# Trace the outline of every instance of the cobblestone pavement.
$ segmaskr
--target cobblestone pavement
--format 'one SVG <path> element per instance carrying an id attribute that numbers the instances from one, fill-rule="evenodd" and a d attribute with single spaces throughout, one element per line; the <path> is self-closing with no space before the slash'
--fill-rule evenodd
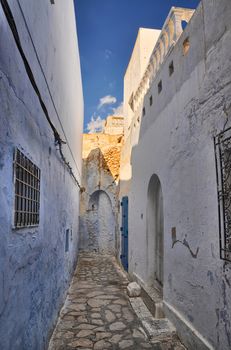
<path id="1" fill-rule="evenodd" d="M 79 259 L 77 268 L 70 287 L 67 298 L 49 346 L 49 350 L 66 350 L 71 349 L 92 350 L 104 350 L 108 349 L 117 350 L 123 349 L 134 350 L 152 349 L 157 350 L 170 350 L 179 349 L 178 347 L 168 342 L 161 344 L 151 344 L 148 340 L 146 335 L 138 319 L 134 313 L 126 293 L 127 280 L 119 271 L 119 269 L 112 257 L 93 254 L 81 254 Z"/>

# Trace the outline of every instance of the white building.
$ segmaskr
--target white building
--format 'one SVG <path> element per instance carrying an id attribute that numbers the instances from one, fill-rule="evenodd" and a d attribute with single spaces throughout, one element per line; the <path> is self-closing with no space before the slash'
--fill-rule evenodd
<path id="1" fill-rule="evenodd" d="M 114 115 L 110 116 L 109 115 L 106 119 L 105 124 L 103 128 L 103 133 L 110 135 L 123 135 L 124 133 L 124 118 L 120 116 Z"/>
<path id="2" fill-rule="evenodd" d="M 79 187 L 81 176 L 81 166 L 83 115 L 83 97 L 74 8 L 73 1 L 49 1 L 3 0 L 0 6 L 0 150 L 0 234 L 1 238 L 0 251 L 0 348 L 6 350 L 15 349 L 45 349 L 54 326 L 77 260 L 78 234 Z"/>
<path id="3" fill-rule="evenodd" d="M 230 221 L 230 147 L 231 87 L 231 63 L 230 59 L 231 41 L 231 5 L 229 0 L 214 1 L 203 0 L 195 12 L 177 8 L 172 8 L 158 39 L 149 52 L 149 58 L 138 82 L 132 82 L 137 63 L 135 45 L 128 71 L 125 76 L 125 131 L 125 145 L 122 152 L 121 165 L 121 190 L 120 197 L 128 196 L 128 272 L 148 290 L 157 289 L 162 297 L 166 316 L 174 323 L 181 338 L 189 349 L 206 349 L 227 350 L 231 348 L 231 305 L 230 282 L 231 278 Z M 183 32 L 181 23 L 190 20 Z M 214 151 L 214 136 L 216 146 Z"/>

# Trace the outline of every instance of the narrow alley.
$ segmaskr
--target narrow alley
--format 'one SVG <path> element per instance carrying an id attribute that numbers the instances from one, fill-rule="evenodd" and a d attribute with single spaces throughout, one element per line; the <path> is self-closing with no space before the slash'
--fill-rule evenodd
<path id="1" fill-rule="evenodd" d="M 231 350 L 231 25 L 231 0 L 94 0 L 0 0 L 0 295 L 0 350 Z"/>
<path id="2" fill-rule="evenodd" d="M 79 261 L 64 305 L 57 325 L 50 343 L 49 350 L 60 350 L 77 349 L 86 350 L 91 349 L 98 350 L 111 349 L 115 350 L 120 349 L 141 350 L 145 349 L 162 350 L 181 350 L 185 349 L 177 340 L 166 338 L 161 341 L 155 340 L 151 344 L 139 320 L 131 306 L 126 291 L 126 287 L 129 282 L 117 263 L 114 257 L 107 255 L 102 255 L 91 253 L 82 253 L 79 258 Z"/>

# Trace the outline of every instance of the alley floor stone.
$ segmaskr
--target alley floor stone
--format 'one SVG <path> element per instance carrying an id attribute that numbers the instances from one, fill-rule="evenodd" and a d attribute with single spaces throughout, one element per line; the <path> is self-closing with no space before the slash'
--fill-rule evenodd
<path id="1" fill-rule="evenodd" d="M 132 308 L 126 292 L 126 287 L 129 281 L 121 271 L 114 258 L 110 256 L 82 253 L 79 257 L 77 268 L 68 292 L 68 296 L 62 309 L 60 315 L 58 322 L 49 345 L 49 350 L 71 350 L 75 349 L 88 350 L 103 350 L 107 349 L 118 350 L 124 349 L 131 350 L 141 350 L 145 349 L 164 350 L 180 350 L 182 348 L 178 342 L 166 340 L 161 343 L 151 344 L 148 339 L 146 334 Z"/>

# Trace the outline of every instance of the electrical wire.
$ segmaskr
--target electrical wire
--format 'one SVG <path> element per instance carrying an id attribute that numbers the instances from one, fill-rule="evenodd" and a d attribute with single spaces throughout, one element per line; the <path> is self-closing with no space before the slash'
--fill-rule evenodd
<path id="1" fill-rule="evenodd" d="M 58 147 L 60 155 L 63 161 L 67 167 L 70 173 L 78 187 L 82 190 L 82 188 L 73 171 L 69 163 L 66 159 L 63 153 L 62 149 L 62 145 L 66 143 L 60 136 L 59 133 L 52 122 L 45 104 L 43 100 L 36 82 L 28 61 L 24 52 L 21 44 L 20 39 L 15 21 L 7 0 L 0 0 L 2 7 L 4 13 L 14 38 L 15 42 L 20 54 L 23 61 L 26 72 L 33 88 L 39 100 L 41 107 L 48 122 L 52 130 L 54 135 L 55 143 Z M 40 61 L 39 61 L 42 72 L 47 84 L 48 89 L 51 99 L 59 120 L 61 124 L 61 122 L 55 105 L 43 70 Z M 67 144 L 69 148 L 78 171 L 78 168 L 74 158 L 69 144 Z M 34 48 L 36 52 L 37 58 L 39 60 L 36 49 Z M 67 141 L 65 133 L 64 134 Z"/>
<path id="2" fill-rule="evenodd" d="M 39 65 L 46 84 L 54 109 L 61 127 L 66 142 L 69 149 L 79 175 L 81 177 L 80 172 L 77 165 L 71 148 L 63 126 L 57 109 L 51 92 L 46 76 L 39 57 L 38 53 L 33 40 L 32 36 L 25 17 L 24 12 L 19 1 L 20 0 L 17 0 L 18 5 L 22 16 L 29 36 L 37 59 Z"/>

